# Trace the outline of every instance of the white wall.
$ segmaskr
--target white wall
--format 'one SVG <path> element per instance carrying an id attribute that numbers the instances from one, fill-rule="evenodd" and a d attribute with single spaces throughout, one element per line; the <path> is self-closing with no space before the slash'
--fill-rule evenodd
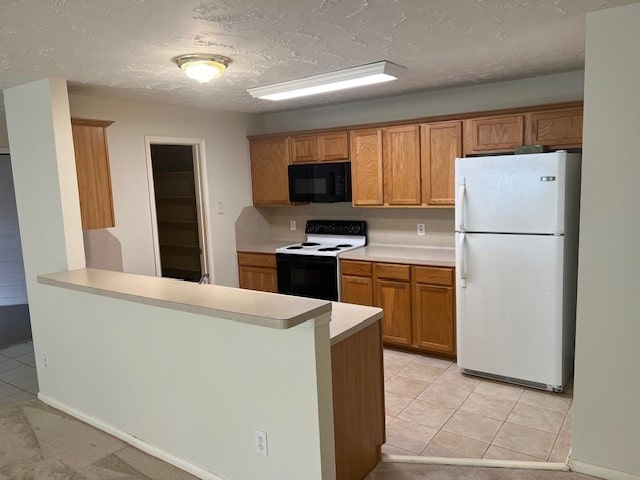
<path id="1" fill-rule="evenodd" d="M 15 197 L 10 159 L 9 155 L 0 154 L 0 306 L 8 305 L 27 304 L 27 297 L 25 279 Z"/>
<path id="2" fill-rule="evenodd" d="M 585 108 L 580 245 L 576 353 L 574 424 L 572 458 L 574 468 L 612 479 L 612 473 L 605 470 L 592 470 L 594 465 L 640 476 L 640 382 L 637 377 L 640 360 L 640 258 L 637 251 L 640 234 L 640 218 L 637 209 L 640 204 L 640 162 L 637 139 L 640 128 L 640 98 L 637 93 L 640 77 L 640 57 L 637 52 L 640 41 L 640 3 L 588 14 L 587 21 L 585 87 Z"/>
<path id="3" fill-rule="evenodd" d="M 315 329 L 313 320 L 286 330 L 268 328 L 161 308 L 42 285 L 40 297 L 51 309 L 39 332 L 38 350 L 49 354 L 50 368 L 38 367 L 40 392 L 75 412 L 83 412 L 120 431 L 134 436 L 179 459 L 230 480 L 335 479 L 332 402 L 323 392 L 331 392 L 330 351 L 328 322 Z M 269 457 L 256 454 L 254 446 L 254 428 L 267 433 Z"/>
<path id="4" fill-rule="evenodd" d="M 292 131 L 408 119 L 420 117 L 525 106 L 540 104 L 583 100 L 583 71 L 565 73 L 537 77 L 526 79 L 454 88 L 408 95 L 329 106 L 269 114 L 265 114 L 266 133 Z"/>
<path id="5" fill-rule="evenodd" d="M 234 222 L 244 207 L 252 204 L 248 143 L 245 135 L 262 130 L 261 116 L 195 109 L 93 97 L 70 95 L 71 116 L 115 121 L 108 129 L 108 138 L 114 200 L 116 227 L 108 230 L 121 242 L 124 272 L 155 275 L 145 144 L 144 136 L 156 136 L 202 138 L 206 143 L 210 215 L 209 219 L 213 257 L 215 284 L 237 286 L 237 263 L 235 253 Z M 216 215 L 214 207 L 219 200 L 224 203 L 224 214 Z"/>

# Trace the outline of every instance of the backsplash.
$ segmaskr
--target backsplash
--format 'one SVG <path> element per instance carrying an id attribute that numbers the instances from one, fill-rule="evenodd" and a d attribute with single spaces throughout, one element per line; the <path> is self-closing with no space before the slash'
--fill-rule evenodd
<path id="1" fill-rule="evenodd" d="M 343 203 L 334 204 L 314 204 L 286 207 L 260 207 L 255 209 L 262 213 L 261 217 L 270 223 L 271 239 L 295 242 L 305 239 L 305 222 L 310 219 L 355 220 L 366 220 L 368 225 L 368 240 L 370 244 L 379 244 L 419 246 L 454 247 L 454 208 L 433 209 L 383 208 L 354 208 L 351 204 Z M 255 220 L 257 216 L 248 212 L 243 212 L 236 223 L 237 244 L 245 244 L 242 240 L 256 237 L 243 233 L 253 229 L 249 225 L 245 225 L 249 219 Z M 426 227 L 426 236 L 416 236 L 416 227 L 418 223 L 424 223 Z M 290 231 L 290 220 L 295 220 L 297 224 L 297 231 Z M 248 207 L 244 210 L 256 208 Z"/>

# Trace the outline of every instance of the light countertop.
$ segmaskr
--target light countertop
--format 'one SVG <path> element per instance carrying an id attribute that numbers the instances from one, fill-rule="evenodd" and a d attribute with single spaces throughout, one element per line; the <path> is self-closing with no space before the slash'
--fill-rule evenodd
<path id="1" fill-rule="evenodd" d="M 234 288 L 212 285 L 200 285 L 171 279 L 94 269 L 81 269 L 38 276 L 38 283 L 140 303 L 278 329 L 290 328 L 331 311 L 330 334 L 332 346 L 382 318 L 382 310 L 378 308 Z"/>
<path id="2" fill-rule="evenodd" d="M 267 327 L 281 329 L 287 329 L 331 311 L 331 303 L 327 301 L 213 285 L 203 285 L 171 279 L 86 268 L 38 276 L 39 283 L 140 303 Z"/>
<path id="3" fill-rule="evenodd" d="M 455 249 L 447 247 L 426 247 L 412 246 L 390 245 L 368 245 L 368 246 L 353 250 L 340 254 L 339 258 L 342 260 L 355 260 L 396 263 L 437 266 L 455 267 Z"/>
<path id="4" fill-rule="evenodd" d="M 359 331 L 371 325 L 382 318 L 382 309 L 375 307 L 364 306 L 337 302 L 332 302 L 332 313 L 330 325 L 330 333 L 331 345 L 334 345 L 347 338 Z"/>
<path id="5" fill-rule="evenodd" d="M 272 241 L 260 242 L 251 244 L 239 245 L 236 248 L 237 252 L 246 253 L 266 253 L 275 254 L 275 249 L 295 243 L 297 242 L 293 240 L 270 240 Z"/>

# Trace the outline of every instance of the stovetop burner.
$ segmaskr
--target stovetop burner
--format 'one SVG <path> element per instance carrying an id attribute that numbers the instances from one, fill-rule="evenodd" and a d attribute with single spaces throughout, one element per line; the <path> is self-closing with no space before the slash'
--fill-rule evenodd
<path id="1" fill-rule="evenodd" d="M 302 242 L 276 248 L 276 254 L 287 254 L 291 256 L 302 256 L 337 257 L 348 251 L 367 245 L 366 228 L 366 222 L 361 221 L 307 220 L 304 232 L 308 235 Z"/>

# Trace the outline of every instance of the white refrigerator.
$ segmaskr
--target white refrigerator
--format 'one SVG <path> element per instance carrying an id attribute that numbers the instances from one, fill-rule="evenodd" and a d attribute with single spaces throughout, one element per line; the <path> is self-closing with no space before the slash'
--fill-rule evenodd
<path id="1" fill-rule="evenodd" d="M 456 251 L 457 362 L 463 372 L 553 391 L 562 391 L 573 370 L 575 327 L 580 178 L 580 155 L 560 151 L 552 153 L 458 158 L 455 163 L 456 193 L 455 209 Z"/>

